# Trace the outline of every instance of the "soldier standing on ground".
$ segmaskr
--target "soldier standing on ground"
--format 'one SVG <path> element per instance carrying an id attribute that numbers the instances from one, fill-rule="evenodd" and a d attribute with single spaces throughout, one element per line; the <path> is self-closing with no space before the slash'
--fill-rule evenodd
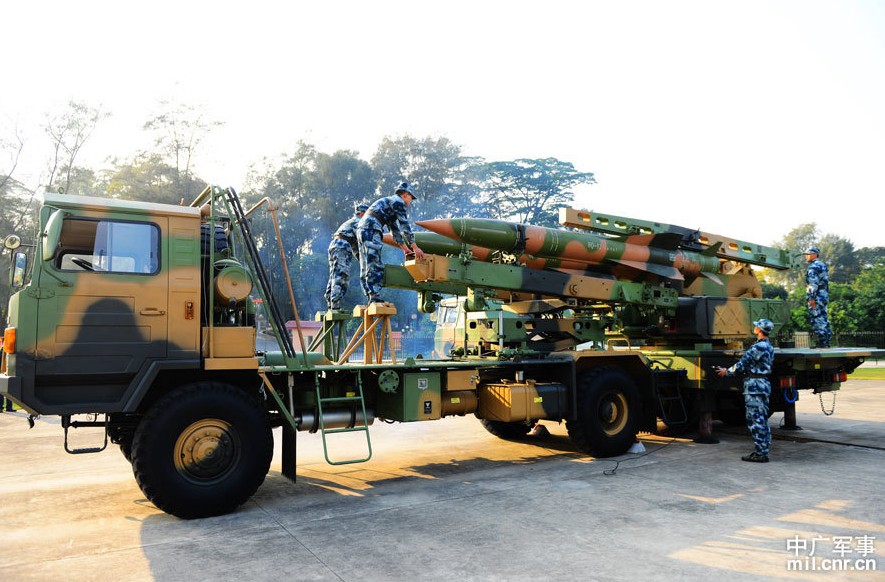
<path id="1" fill-rule="evenodd" d="M 809 317 L 812 330 L 816 338 L 816 347 L 823 348 L 829 348 L 832 334 L 828 318 L 828 268 L 819 258 L 819 248 L 810 246 L 804 253 L 807 264 L 805 280 L 807 284 L 806 295 Z"/>
<path id="2" fill-rule="evenodd" d="M 754 452 L 742 457 L 742 461 L 765 463 L 769 461 L 768 455 L 771 442 L 771 432 L 768 422 L 769 399 L 771 388 L 769 377 L 772 370 L 774 351 L 768 337 L 774 328 L 774 323 L 767 319 L 761 319 L 753 322 L 757 342 L 747 350 L 738 362 L 729 368 L 716 367 L 715 371 L 720 377 L 739 375 L 743 375 L 743 389 L 748 427 L 754 442 Z"/>
<path id="3" fill-rule="evenodd" d="M 383 229 L 387 226 L 396 243 L 408 254 L 413 252 L 419 260 L 424 258 L 424 252 L 416 245 L 407 214 L 407 208 L 415 198 L 411 187 L 407 182 L 403 182 L 396 189 L 394 195 L 380 199 L 371 204 L 356 228 L 359 247 L 360 279 L 363 291 L 370 303 L 379 303 L 385 301 L 380 297 L 383 281 L 383 265 L 381 257 Z"/>
<path id="4" fill-rule="evenodd" d="M 340 310 L 341 301 L 349 287 L 351 264 L 353 258 L 359 259 L 359 247 L 356 233 L 357 225 L 369 206 L 365 204 L 360 204 L 355 207 L 355 215 L 342 223 L 334 233 L 328 248 L 328 259 L 330 274 L 324 296 L 329 310 Z"/>

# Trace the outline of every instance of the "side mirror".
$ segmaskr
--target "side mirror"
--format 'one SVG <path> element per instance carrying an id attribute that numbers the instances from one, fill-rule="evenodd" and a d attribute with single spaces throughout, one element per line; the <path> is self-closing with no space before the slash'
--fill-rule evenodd
<path id="1" fill-rule="evenodd" d="M 10 284 L 13 289 L 21 288 L 24 284 L 27 270 L 27 255 L 23 252 L 15 252 L 12 257 L 10 275 Z"/>
<path id="2" fill-rule="evenodd" d="M 46 223 L 42 237 L 42 260 L 47 261 L 52 259 L 58 246 L 65 213 L 60 210 L 56 210 L 51 214 Z"/>

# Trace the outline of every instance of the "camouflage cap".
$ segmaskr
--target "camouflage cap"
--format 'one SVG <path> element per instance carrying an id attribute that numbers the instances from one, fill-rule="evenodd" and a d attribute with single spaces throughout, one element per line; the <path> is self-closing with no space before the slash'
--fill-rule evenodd
<path id="1" fill-rule="evenodd" d="M 408 182 L 403 182 L 395 189 L 395 195 L 402 192 L 406 192 L 410 194 L 413 198 L 417 198 L 414 193 L 411 186 Z"/>
<path id="2" fill-rule="evenodd" d="M 773 331 L 775 326 L 773 322 L 768 319 L 760 319 L 752 322 L 757 327 L 761 330 L 767 334 L 769 334 Z"/>
<path id="3" fill-rule="evenodd" d="M 367 211 L 369 207 L 368 205 L 364 203 L 359 203 L 361 204 L 356 205 L 354 210 L 355 214 L 363 213 Z"/>
<path id="4" fill-rule="evenodd" d="M 812 254 L 820 254 L 818 248 L 814 246 L 811 246 L 805 250 L 803 254 L 807 255 Z"/>

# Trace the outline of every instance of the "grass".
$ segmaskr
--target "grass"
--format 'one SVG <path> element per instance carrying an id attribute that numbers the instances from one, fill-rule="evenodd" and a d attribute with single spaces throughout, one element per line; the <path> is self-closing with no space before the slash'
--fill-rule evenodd
<path id="1" fill-rule="evenodd" d="M 881 367 L 869 368 L 859 367 L 852 373 L 848 376 L 849 380 L 885 380 L 885 366 Z"/>

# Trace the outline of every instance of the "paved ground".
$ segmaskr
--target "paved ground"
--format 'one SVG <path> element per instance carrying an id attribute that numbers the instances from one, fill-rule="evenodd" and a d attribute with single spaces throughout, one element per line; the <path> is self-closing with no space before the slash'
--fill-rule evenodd
<path id="1" fill-rule="evenodd" d="M 798 404 L 799 434 L 778 431 L 769 465 L 748 464 L 738 459 L 752 447 L 744 430 L 715 425 L 719 445 L 697 445 L 686 439 L 643 438 L 646 455 L 626 455 L 617 461 L 589 459 L 575 452 L 560 425 L 547 424 L 552 434 L 529 443 L 502 442 L 484 431 L 473 417 L 403 425 L 374 425 L 372 431 L 374 460 L 360 465 L 332 466 L 325 464 L 319 436 L 299 436 L 299 480 L 296 485 L 281 477 L 278 457 L 258 494 L 234 515 L 186 522 L 157 511 L 142 495 L 118 449 L 95 455 L 68 456 L 62 449 L 62 430 L 52 419 L 42 419 L 29 432 L 23 413 L 0 413 L 0 580 L 159 580 L 296 580 L 343 581 L 418 580 L 719 580 L 820 579 L 882 580 L 885 557 L 885 381 L 849 381 L 837 397 L 834 416 L 824 417 L 820 408 L 830 409 L 831 397 L 806 396 Z M 840 558 L 837 548 L 847 549 L 851 565 L 865 553 L 877 571 L 810 572 L 788 570 L 788 560 L 797 558 L 806 570 L 814 560 Z M 342 442 L 354 435 L 337 435 L 332 457 L 359 453 L 358 443 Z M 77 434 L 80 446 L 97 434 Z M 817 562 L 819 569 L 834 562 Z"/>

